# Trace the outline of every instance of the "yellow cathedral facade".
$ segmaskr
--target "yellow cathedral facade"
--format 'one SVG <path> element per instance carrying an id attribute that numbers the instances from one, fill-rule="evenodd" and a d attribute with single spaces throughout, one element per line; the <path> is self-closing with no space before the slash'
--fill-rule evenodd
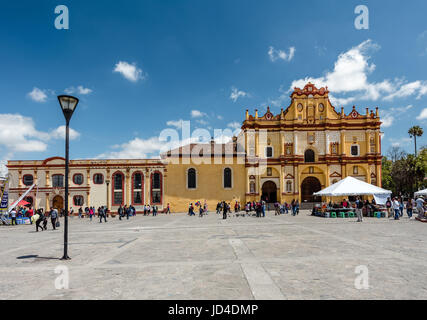
<path id="1" fill-rule="evenodd" d="M 291 95 L 291 105 L 274 115 L 268 107 L 265 114 L 260 115 L 256 109 L 253 115 L 247 110 L 239 135 L 226 144 L 210 143 L 186 145 L 162 154 L 160 160 L 74 160 L 70 161 L 69 202 L 75 213 L 80 207 L 107 205 L 108 209 L 115 212 L 120 205 L 133 205 L 138 212 L 142 212 L 144 204 L 157 205 L 161 211 L 169 204 L 172 212 L 187 212 L 189 203 L 206 202 L 212 211 L 218 202 L 224 200 L 231 203 L 264 200 L 268 202 L 289 202 L 295 199 L 301 202 L 316 202 L 322 200 L 313 196 L 314 193 L 348 176 L 352 176 L 381 187 L 381 124 L 378 108 L 359 113 L 354 106 L 349 114 L 344 114 L 344 108 L 337 110 L 330 104 L 328 87 L 318 88 L 309 82 L 304 88 L 295 88 Z M 37 181 L 37 186 L 25 198 L 37 208 L 48 210 L 52 207 L 62 208 L 64 201 L 64 158 L 54 157 L 45 160 L 8 162 L 10 195 L 10 203 L 14 202 L 32 185 Z"/>

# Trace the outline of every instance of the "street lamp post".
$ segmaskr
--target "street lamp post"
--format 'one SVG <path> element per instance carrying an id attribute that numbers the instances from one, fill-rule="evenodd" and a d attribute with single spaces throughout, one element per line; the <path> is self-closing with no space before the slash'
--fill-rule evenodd
<path id="1" fill-rule="evenodd" d="M 69 189 L 69 136 L 69 123 L 72 116 L 76 108 L 79 101 L 77 98 L 71 96 L 65 95 L 59 95 L 58 99 L 66 121 L 65 153 L 66 158 L 65 167 L 65 205 L 64 228 L 64 252 L 63 256 L 60 260 L 69 260 L 70 258 L 68 255 L 68 213 L 69 209 L 68 205 Z"/>

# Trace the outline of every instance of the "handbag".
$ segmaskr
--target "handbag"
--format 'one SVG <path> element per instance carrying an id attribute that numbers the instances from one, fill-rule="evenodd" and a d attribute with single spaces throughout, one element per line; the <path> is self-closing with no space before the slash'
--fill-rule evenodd
<path id="1" fill-rule="evenodd" d="M 58 221 L 56 221 L 56 228 L 59 228 L 60 226 L 60 222 Z"/>

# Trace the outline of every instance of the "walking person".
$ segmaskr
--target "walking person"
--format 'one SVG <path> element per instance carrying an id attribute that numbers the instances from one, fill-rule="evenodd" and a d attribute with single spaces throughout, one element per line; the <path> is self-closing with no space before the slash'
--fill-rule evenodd
<path id="1" fill-rule="evenodd" d="M 413 204 L 412 206 L 413 199 L 411 198 L 409 198 L 406 204 L 406 207 L 408 218 L 411 219 L 413 210 Z"/>
<path id="2" fill-rule="evenodd" d="M 122 206 L 120 205 L 118 209 L 119 220 L 122 220 L 123 210 Z"/>
<path id="3" fill-rule="evenodd" d="M 391 212 L 392 208 L 392 202 L 390 198 L 391 197 L 388 197 L 386 202 L 386 206 L 387 210 L 388 218 L 390 218 L 392 214 Z"/>
<path id="4" fill-rule="evenodd" d="M 52 224 L 53 230 L 56 230 L 56 223 L 58 216 L 58 212 L 56 208 L 53 208 L 50 213 L 51 222 Z"/>
<path id="5" fill-rule="evenodd" d="M 166 214 L 170 214 L 171 213 L 170 209 L 170 205 L 171 204 L 167 203 L 167 207 Z"/>
<path id="6" fill-rule="evenodd" d="M 30 224 L 32 225 L 33 224 L 32 217 L 34 215 L 34 211 L 32 207 L 30 207 L 28 211 L 28 216 L 30 220 Z"/>
<path id="7" fill-rule="evenodd" d="M 418 197 L 416 201 L 416 207 L 418 214 L 418 219 L 424 219 L 424 201 L 423 197 Z"/>
<path id="8" fill-rule="evenodd" d="M 266 202 L 264 201 L 262 201 L 262 208 L 261 206 L 262 212 L 262 217 L 265 217 L 266 206 Z"/>
<path id="9" fill-rule="evenodd" d="M 357 222 L 363 222 L 363 211 L 364 204 L 360 197 L 357 197 L 356 204 L 356 214 L 358 219 Z"/>
<path id="10" fill-rule="evenodd" d="M 402 197 L 399 197 L 399 205 L 400 217 L 403 217 L 403 213 L 404 205 Z"/>
<path id="11" fill-rule="evenodd" d="M 199 208 L 199 217 L 203 217 L 203 211 L 204 211 L 201 205 Z"/>
<path id="12" fill-rule="evenodd" d="M 82 207 L 80 207 L 78 211 L 79 220 L 80 219 L 82 218 L 83 212 Z"/>
<path id="13" fill-rule="evenodd" d="M 223 220 L 227 219 L 227 211 L 228 207 L 225 201 L 223 203 Z"/>
<path id="14" fill-rule="evenodd" d="M 36 232 L 40 231 L 38 230 L 39 228 L 43 231 L 44 230 L 42 226 L 39 225 L 43 222 L 44 215 L 43 217 L 43 212 L 40 208 L 37 212 L 37 213 L 34 218 L 35 220 L 36 228 Z"/>
<path id="15" fill-rule="evenodd" d="M 392 206 L 393 204 L 394 214 L 394 220 L 399 220 L 400 214 L 400 204 L 397 198 L 394 198 L 393 202 Z"/>

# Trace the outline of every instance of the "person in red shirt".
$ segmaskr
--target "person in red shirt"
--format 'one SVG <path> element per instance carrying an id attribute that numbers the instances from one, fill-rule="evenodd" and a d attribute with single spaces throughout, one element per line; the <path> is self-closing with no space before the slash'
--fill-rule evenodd
<path id="1" fill-rule="evenodd" d="M 30 224 L 33 224 L 32 219 L 33 214 L 34 216 L 34 211 L 32 207 L 30 207 L 27 213 L 28 217 L 30 220 Z"/>

